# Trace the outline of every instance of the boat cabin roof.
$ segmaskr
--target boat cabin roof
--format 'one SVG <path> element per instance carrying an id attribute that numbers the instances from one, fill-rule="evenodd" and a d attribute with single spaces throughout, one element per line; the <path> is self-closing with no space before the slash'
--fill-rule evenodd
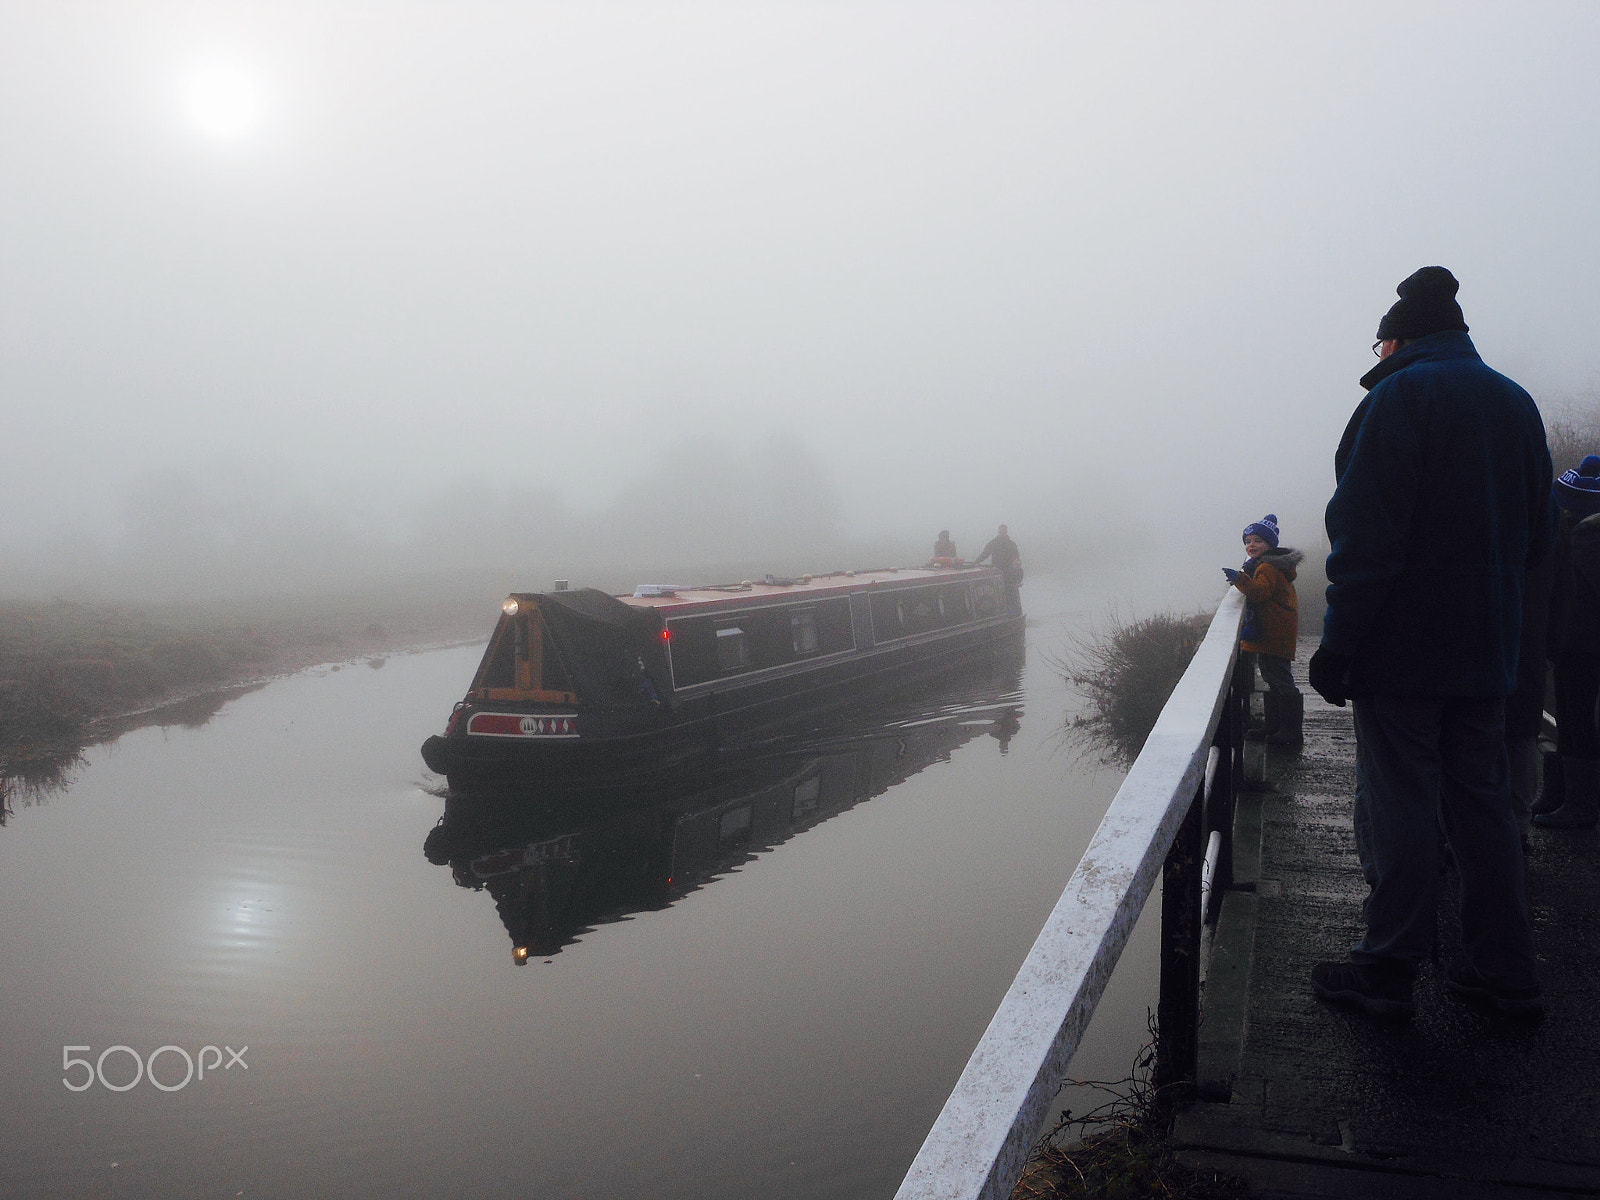
<path id="1" fill-rule="evenodd" d="M 642 584 L 635 594 L 618 596 L 618 600 L 634 608 L 662 610 L 662 616 L 689 611 L 699 607 L 728 605 L 729 600 L 818 598 L 842 594 L 882 585 L 906 585 L 998 574 L 993 567 L 967 567 L 955 568 L 878 568 L 861 571 L 843 571 L 799 577 L 791 580 L 753 581 L 722 585 L 682 586 L 670 584 Z"/>

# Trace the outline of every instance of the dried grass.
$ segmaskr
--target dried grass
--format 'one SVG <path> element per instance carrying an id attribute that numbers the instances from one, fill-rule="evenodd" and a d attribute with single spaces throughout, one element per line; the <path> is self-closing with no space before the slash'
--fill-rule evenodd
<path id="1" fill-rule="evenodd" d="M 1546 422 L 1547 438 L 1556 475 L 1576 467 L 1587 454 L 1600 454 L 1600 406 L 1582 409 L 1574 408 L 1553 417 Z"/>
<path id="2" fill-rule="evenodd" d="M 1012 1195 L 1012 1200 L 1129 1200 L 1152 1197 L 1174 1200 L 1248 1200 L 1252 1193 L 1245 1181 L 1213 1171 L 1195 1169 L 1180 1161 L 1169 1136 L 1173 1104 L 1151 1081 L 1154 1058 L 1153 1017 L 1151 1040 L 1140 1053 L 1128 1078 L 1118 1081 L 1070 1081 L 1107 1097 L 1104 1104 L 1079 1117 L 1068 1111 L 1036 1145 Z"/>

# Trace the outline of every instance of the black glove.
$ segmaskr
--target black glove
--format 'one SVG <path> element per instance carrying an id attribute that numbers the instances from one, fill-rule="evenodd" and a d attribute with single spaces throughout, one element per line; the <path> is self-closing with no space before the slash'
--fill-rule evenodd
<path id="1" fill-rule="evenodd" d="M 1230 584 L 1236 583 L 1241 576 L 1241 572 L 1232 568 L 1224 567 L 1220 569 Z"/>
<path id="2" fill-rule="evenodd" d="M 1308 663 L 1308 674 L 1310 685 L 1325 701 L 1339 707 L 1345 707 L 1348 697 L 1347 677 L 1352 661 L 1352 656 L 1332 652 L 1325 646 L 1319 646 Z"/>

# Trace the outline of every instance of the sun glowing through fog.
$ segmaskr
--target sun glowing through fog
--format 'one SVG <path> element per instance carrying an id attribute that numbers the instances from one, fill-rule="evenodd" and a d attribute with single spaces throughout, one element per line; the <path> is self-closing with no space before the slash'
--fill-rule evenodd
<path id="1" fill-rule="evenodd" d="M 243 136 L 258 126 L 265 112 L 265 96 L 258 81 L 241 68 L 226 64 L 211 64 L 197 70 L 189 77 L 185 91 L 186 110 L 194 125 L 206 135 L 223 141 Z"/>

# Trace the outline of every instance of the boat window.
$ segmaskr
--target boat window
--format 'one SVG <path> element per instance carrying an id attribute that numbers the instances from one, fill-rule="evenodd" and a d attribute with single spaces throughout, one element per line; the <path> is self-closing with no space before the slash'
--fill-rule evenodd
<path id="1" fill-rule="evenodd" d="M 722 615 L 700 614 L 668 619 L 668 647 L 675 688 L 685 688 L 732 675 L 779 667 L 816 656 L 847 652 L 855 646 L 849 599 L 829 598 L 797 605 L 771 605 Z"/>
<path id="2" fill-rule="evenodd" d="M 941 609 L 946 624 L 962 623 L 972 619 L 971 598 L 966 584 L 957 584 L 941 589 L 940 601 Z"/>
<path id="3" fill-rule="evenodd" d="M 750 664 L 749 649 L 743 629 L 736 626 L 727 626 L 716 630 L 717 661 L 719 669 L 724 672 L 746 669 Z"/>
<path id="4" fill-rule="evenodd" d="M 977 616 L 982 617 L 994 616 L 999 612 L 1000 604 L 998 582 L 992 579 L 985 579 L 976 582 L 974 588 Z"/>
<path id="5" fill-rule="evenodd" d="M 870 605 L 875 639 L 881 641 L 901 637 L 904 633 L 901 608 L 898 598 L 894 593 L 880 593 L 872 595 Z"/>
<path id="6" fill-rule="evenodd" d="M 874 595 L 871 599 L 871 610 L 875 640 L 881 641 L 935 631 L 971 619 L 970 603 L 965 584 L 955 586 L 904 588 L 892 592 Z"/>
<path id="7" fill-rule="evenodd" d="M 819 638 L 819 648 L 822 653 L 834 653 L 854 648 L 854 631 L 850 611 L 850 602 L 846 599 L 823 600 L 816 606 L 815 617 Z"/>
<path id="8" fill-rule="evenodd" d="M 714 678 L 718 675 L 713 624 L 710 619 L 702 617 L 668 620 L 669 639 L 667 646 L 675 687 L 684 687 Z"/>
<path id="9" fill-rule="evenodd" d="M 806 609 L 795 612 L 790 615 L 790 620 L 793 650 L 798 655 L 813 655 L 819 650 L 819 639 L 814 610 Z"/>
<path id="10" fill-rule="evenodd" d="M 906 632 L 911 633 L 925 632 L 939 627 L 942 623 L 937 596 L 930 590 L 925 589 L 909 593 L 902 602 L 902 620 Z"/>

